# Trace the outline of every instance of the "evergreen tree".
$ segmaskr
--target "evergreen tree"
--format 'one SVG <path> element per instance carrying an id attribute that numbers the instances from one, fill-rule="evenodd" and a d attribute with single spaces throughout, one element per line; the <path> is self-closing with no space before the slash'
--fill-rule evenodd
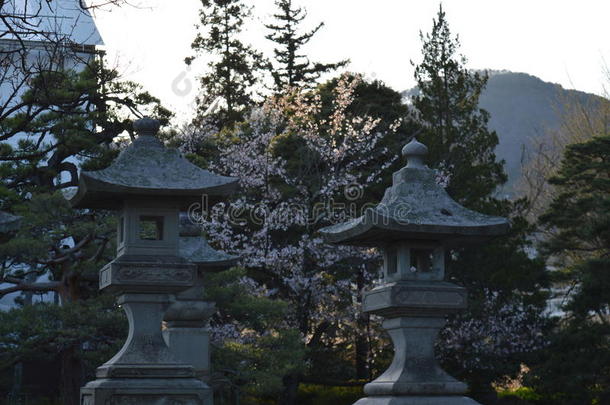
<path id="1" fill-rule="evenodd" d="M 487 404 L 495 394 L 490 384 L 505 375 L 515 375 L 532 351 L 540 346 L 539 342 L 522 343 L 520 328 L 496 328 L 497 335 L 492 338 L 494 345 L 485 339 L 486 332 L 476 332 L 473 328 L 463 327 L 463 320 L 470 319 L 483 325 L 499 321 L 489 318 L 502 312 L 502 323 L 520 324 L 525 318 L 537 321 L 530 324 L 540 329 L 543 325 L 541 314 L 546 300 L 540 289 L 546 286 L 544 262 L 538 258 L 532 259 L 527 253 L 531 243 L 528 237 L 534 229 L 521 215 L 527 205 L 525 200 L 512 201 L 493 199 L 493 194 L 497 187 L 507 181 L 502 162 L 497 162 L 494 150 L 498 142 L 498 135 L 487 128 L 489 114 L 478 106 L 480 95 L 487 81 L 487 75 L 470 71 L 465 66 L 466 58 L 458 53 L 459 39 L 452 36 L 444 11 L 440 6 L 430 34 L 421 34 L 423 58 L 421 63 L 414 68 L 419 92 L 413 99 L 413 105 L 423 128 L 418 138 L 429 147 L 428 165 L 437 170 L 450 195 L 465 206 L 493 215 L 511 217 L 512 226 L 509 235 L 491 241 L 480 247 L 455 249 L 448 255 L 447 278 L 468 288 L 470 303 L 465 317 L 452 319 L 444 336 L 460 335 L 459 343 L 453 347 L 454 354 L 444 352 L 441 359 L 449 371 L 468 382 L 475 397 Z"/>
<path id="2" fill-rule="evenodd" d="M 219 129 L 227 125 L 231 125 L 243 118 L 244 111 L 252 104 L 254 87 L 257 83 L 258 73 L 267 66 L 262 55 L 250 46 L 244 43 L 239 37 L 245 22 L 251 15 L 251 7 L 246 6 L 242 0 L 201 0 L 202 8 L 199 13 L 201 26 L 206 32 L 199 32 L 191 45 L 196 54 L 203 54 L 214 59 L 207 63 L 208 71 L 200 77 L 201 89 L 201 94 L 197 99 L 197 113 L 193 123 L 198 126 L 203 126 L 209 121 Z M 185 58 L 186 64 L 191 64 L 195 57 Z"/>
<path id="3" fill-rule="evenodd" d="M 453 198 L 472 208 L 480 207 L 480 201 L 489 197 L 493 191 L 507 179 L 502 162 L 497 162 L 494 150 L 498 143 L 498 135 L 487 128 L 489 117 L 488 112 L 479 108 L 478 104 L 480 95 L 487 82 L 487 75 L 470 71 L 465 67 L 466 57 L 457 54 L 460 43 L 458 38 L 452 36 L 445 14 L 441 6 L 430 33 L 425 35 L 421 33 L 423 60 L 415 68 L 415 77 L 419 92 L 413 99 L 413 104 L 425 128 L 420 140 L 430 148 L 429 161 L 433 167 L 449 174 L 448 191 Z"/>
<path id="4" fill-rule="evenodd" d="M 554 274 L 558 282 L 571 286 L 565 310 L 567 315 L 551 337 L 551 344 L 543 357 L 541 365 L 533 370 L 535 386 L 544 393 L 559 394 L 553 403 L 564 404 L 587 403 L 608 403 L 610 399 L 610 174 L 610 134 L 605 133 L 585 142 L 567 146 L 558 174 L 549 181 L 557 188 L 558 194 L 540 219 L 542 225 L 551 230 L 551 237 L 542 244 L 543 251 L 551 257 L 558 269 Z"/>
<path id="5" fill-rule="evenodd" d="M 277 0 L 275 3 L 279 10 L 272 16 L 276 19 L 276 23 L 264 25 L 271 31 L 266 37 L 277 45 L 274 50 L 275 60 L 272 73 L 276 91 L 281 91 L 287 87 L 311 87 L 322 74 L 330 72 L 346 65 L 349 61 L 345 60 L 339 62 L 326 64 L 312 62 L 304 55 L 299 53 L 300 49 L 307 44 L 318 31 L 323 27 L 325 23 L 319 23 L 313 30 L 303 33 L 299 33 L 299 26 L 308 14 L 304 8 L 294 6 L 292 0 Z"/>
<path id="6" fill-rule="evenodd" d="M 303 368 L 304 349 L 298 332 L 286 325 L 284 320 L 289 314 L 287 302 L 265 296 L 247 275 L 245 269 L 238 267 L 221 272 L 207 275 L 205 292 L 206 298 L 216 303 L 217 310 L 210 321 L 213 370 L 210 381 L 214 390 L 215 404 L 230 404 L 240 402 L 248 403 L 253 398 L 272 399 L 282 388 L 282 378 L 287 374 Z"/>

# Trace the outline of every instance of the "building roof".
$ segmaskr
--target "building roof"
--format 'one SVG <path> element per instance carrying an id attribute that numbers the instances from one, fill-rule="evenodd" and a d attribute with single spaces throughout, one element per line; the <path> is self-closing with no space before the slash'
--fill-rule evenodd
<path id="1" fill-rule="evenodd" d="M 90 12 L 81 6 L 81 0 L 54 0 L 49 2 L 45 0 L 34 1 L 30 0 L 11 0 L 2 4 L 3 14 L 14 16 L 7 18 L 9 25 L 19 32 L 19 38 L 24 41 L 47 42 L 61 40 L 67 40 L 74 44 L 91 46 L 96 45 L 103 45 L 103 41 Z M 0 20 L 0 30 L 6 33 L 2 38 L 6 40 L 17 39 L 15 35 L 8 32 L 6 23 Z"/>
<path id="2" fill-rule="evenodd" d="M 184 158 L 178 150 L 166 148 L 155 135 L 159 128 L 159 121 L 144 117 L 133 124 L 139 135 L 117 158 L 108 168 L 97 171 L 83 171 L 80 175 L 78 191 L 69 201 L 75 208 L 95 208 L 116 209 L 120 208 L 124 200 L 130 198 L 143 198 L 179 202 L 184 208 L 195 202 L 201 202 L 204 195 L 213 201 L 218 197 L 228 195 L 237 189 L 237 179 L 218 175 L 194 165 Z"/>
<path id="3" fill-rule="evenodd" d="M 506 233 L 510 224 L 506 218 L 490 216 L 467 209 L 452 199 L 436 180 L 436 173 L 422 163 L 428 148 L 414 139 L 403 148 L 403 153 L 407 158 L 408 162 L 407 166 L 394 173 L 392 186 L 387 189 L 381 202 L 376 207 L 367 209 L 362 216 L 346 222 L 326 227 L 319 231 L 328 243 L 374 246 L 405 239 L 427 239 L 443 241 L 449 244 L 457 244 L 471 242 Z"/>
<path id="4" fill-rule="evenodd" d="M 21 221 L 21 217 L 2 211 L 0 211 L 0 233 L 6 233 L 11 232 L 16 230 L 20 227 Z"/>

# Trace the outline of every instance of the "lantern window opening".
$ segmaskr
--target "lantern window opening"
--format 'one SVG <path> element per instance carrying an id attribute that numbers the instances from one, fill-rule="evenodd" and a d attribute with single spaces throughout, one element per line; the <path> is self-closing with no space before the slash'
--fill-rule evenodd
<path id="1" fill-rule="evenodd" d="M 387 247 L 385 252 L 386 256 L 386 271 L 387 275 L 391 275 L 397 273 L 397 247 L 394 245 L 390 245 L 392 246 Z"/>
<path id="2" fill-rule="evenodd" d="M 156 240 L 163 240 L 163 236 L 164 226 L 163 228 L 164 216 L 141 215 L 139 218 L 139 239 L 151 241 Z"/>
<path id="3" fill-rule="evenodd" d="M 434 256 L 434 249 L 412 248 L 410 254 L 410 264 L 411 268 L 419 272 L 429 272 L 433 270 Z"/>
<path id="4" fill-rule="evenodd" d="M 123 216 L 122 215 L 119 219 L 118 230 L 118 240 L 120 244 L 123 244 L 125 239 L 125 220 Z"/>

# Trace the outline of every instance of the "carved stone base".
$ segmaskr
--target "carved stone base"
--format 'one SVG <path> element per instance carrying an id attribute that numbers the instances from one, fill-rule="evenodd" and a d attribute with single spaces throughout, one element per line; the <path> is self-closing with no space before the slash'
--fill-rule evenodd
<path id="1" fill-rule="evenodd" d="M 387 396 L 381 396 L 377 397 L 369 397 L 363 398 L 354 403 L 354 405 L 480 405 L 479 403 L 470 398 L 462 396 L 405 396 L 401 397 Z"/>
<path id="2" fill-rule="evenodd" d="M 463 395 L 467 390 L 466 384 L 458 381 L 440 368 L 435 357 L 434 345 L 438 332 L 445 323 L 445 319 L 440 317 L 401 317 L 388 319 L 383 322 L 383 327 L 389 334 L 394 345 L 394 356 L 393 361 L 388 369 L 376 379 L 364 386 L 364 393 L 371 396 L 392 396 Z"/>
<path id="3" fill-rule="evenodd" d="M 210 389 L 202 382 L 194 378 L 165 379 L 99 379 L 90 382 L 81 389 L 81 405 L 206 405 L 212 403 L 212 394 Z"/>

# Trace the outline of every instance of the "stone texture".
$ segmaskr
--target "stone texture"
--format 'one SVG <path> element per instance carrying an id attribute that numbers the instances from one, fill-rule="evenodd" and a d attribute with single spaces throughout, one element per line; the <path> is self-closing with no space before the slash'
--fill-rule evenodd
<path id="1" fill-rule="evenodd" d="M 99 275 L 100 281 L 100 288 L 111 292 L 127 290 L 134 292 L 162 291 L 164 293 L 169 293 L 183 291 L 193 286 L 196 278 L 196 266 L 178 258 L 162 257 L 157 260 L 149 257 L 139 259 L 132 257 L 121 256 L 102 268 Z"/>
<path id="2" fill-rule="evenodd" d="M 125 196 L 175 200 L 178 198 L 185 199 L 186 206 L 195 201 L 200 201 L 202 196 L 221 196 L 233 192 L 237 187 L 237 179 L 229 177 L 220 176 L 196 166 L 184 158 L 178 150 L 165 148 L 160 140 L 154 136 L 154 128 L 158 128 L 158 124 L 142 122 L 133 125 L 140 133 L 136 140 L 127 147 L 108 168 L 92 172 L 83 171 L 80 175 L 78 192 L 71 200 L 72 206 L 94 208 L 118 208 Z"/>
<path id="3" fill-rule="evenodd" d="M 98 379 L 91 382 L 81 389 L 81 405 L 198 405 L 211 403 L 211 391 L 207 389 L 204 383 L 195 379 L 172 379 L 143 378 L 139 379 Z"/>
<path id="4" fill-rule="evenodd" d="M 163 294 L 144 294 L 140 293 L 134 294 L 126 293 L 120 295 L 117 302 L 125 310 L 129 323 L 129 331 L 127 339 L 121 350 L 102 366 L 98 367 L 96 374 L 97 378 L 126 377 L 146 378 L 150 377 L 159 378 L 192 377 L 194 373 L 192 367 L 177 360 L 164 342 L 160 326 L 164 313 L 170 303 L 170 296 Z"/>
<path id="5" fill-rule="evenodd" d="M 466 308 L 467 302 L 467 295 L 465 289 L 454 284 L 446 282 L 408 281 L 384 284 L 364 293 L 363 311 L 386 317 L 391 316 L 432 314 L 443 315 Z"/>
<path id="6" fill-rule="evenodd" d="M 385 396 L 380 396 L 376 397 L 369 397 L 363 398 L 354 403 L 354 405 L 480 405 L 479 403 L 470 398 L 463 396 L 411 396 L 407 397 Z"/>
<path id="7" fill-rule="evenodd" d="M 386 319 L 383 323 L 383 327 L 389 334 L 392 340 L 395 352 L 392 363 L 384 373 L 372 382 L 365 385 L 364 391 L 367 395 L 376 396 L 431 395 L 451 395 L 464 394 L 467 389 L 466 384 L 459 382 L 442 370 L 438 364 L 434 354 L 434 343 L 440 329 L 445 325 L 444 317 L 398 317 Z"/>
<path id="8" fill-rule="evenodd" d="M 367 209 L 362 216 L 346 222 L 324 228 L 319 231 L 329 243 L 376 246 L 382 241 L 389 242 L 403 240 L 411 238 L 419 240 L 425 239 L 444 240 L 448 243 L 466 242 L 470 239 L 476 240 L 487 237 L 504 234 L 508 228 L 508 222 L 505 218 L 489 216 L 468 209 L 455 202 L 437 182 L 435 172 L 420 163 L 410 164 L 394 173 L 392 186 L 387 189 L 381 202 L 374 208 Z M 424 146 L 415 140 L 404 147 L 407 158 L 421 161 L 426 151 L 413 143 Z"/>
<path id="9" fill-rule="evenodd" d="M 193 366 L 195 377 L 205 382 L 209 382 L 210 372 L 210 347 L 209 349 L 210 337 L 209 330 L 206 326 L 198 327 L 191 327 L 173 324 L 163 331 L 165 340 L 173 354 L 176 358 Z"/>

